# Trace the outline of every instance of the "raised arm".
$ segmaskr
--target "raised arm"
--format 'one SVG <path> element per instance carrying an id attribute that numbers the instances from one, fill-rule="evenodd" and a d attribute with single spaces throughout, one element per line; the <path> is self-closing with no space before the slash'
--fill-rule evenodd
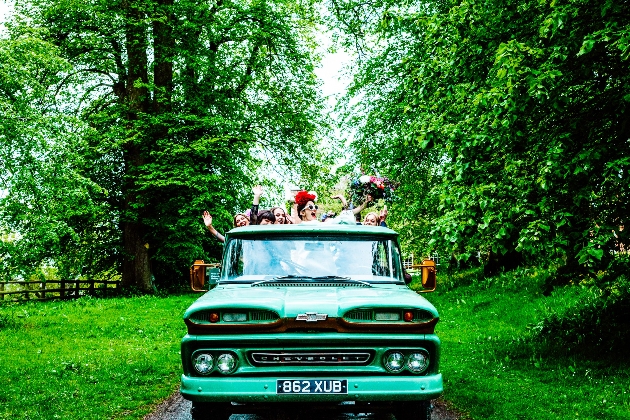
<path id="1" fill-rule="evenodd" d="M 359 213 L 363 210 L 365 209 L 368 204 L 368 203 L 373 201 L 373 197 L 371 195 L 367 195 L 366 198 L 366 200 L 360 205 L 352 210 L 352 211 L 355 215 Z"/>
<path id="2" fill-rule="evenodd" d="M 387 206 L 385 204 L 383 208 L 380 212 L 380 226 L 385 227 L 387 227 L 386 219 L 388 214 Z"/>
<path id="3" fill-rule="evenodd" d="M 251 189 L 254 195 L 253 202 L 250 214 L 250 225 L 256 225 L 258 221 L 258 212 L 259 208 L 260 198 L 263 192 L 263 189 L 261 185 L 257 185 Z"/>
<path id="4" fill-rule="evenodd" d="M 205 225 L 213 236 L 220 242 L 223 243 L 225 242 L 225 237 L 221 234 L 213 227 L 212 222 L 212 216 L 206 211 L 204 211 L 202 217 Z"/>
<path id="5" fill-rule="evenodd" d="M 346 199 L 340 194 L 341 195 L 336 195 L 331 197 L 331 198 L 340 200 L 342 204 L 342 210 L 347 210 L 348 206 Z"/>
<path id="6" fill-rule="evenodd" d="M 291 217 L 293 224 L 300 224 L 302 221 L 298 214 L 297 206 L 298 208 L 298 206 L 294 199 L 290 200 L 291 206 Z"/>

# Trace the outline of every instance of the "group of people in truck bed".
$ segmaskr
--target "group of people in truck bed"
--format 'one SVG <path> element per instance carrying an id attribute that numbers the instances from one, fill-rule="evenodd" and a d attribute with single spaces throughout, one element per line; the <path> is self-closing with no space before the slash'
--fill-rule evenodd
<path id="1" fill-rule="evenodd" d="M 315 203 L 317 196 L 306 191 L 299 191 L 292 201 L 291 216 L 281 207 L 273 207 L 268 210 L 259 210 L 260 197 L 263 191 L 262 186 L 258 185 L 253 188 L 254 197 L 252 207 L 246 213 L 239 213 L 234 216 L 234 227 L 239 227 L 251 225 L 282 224 L 296 224 L 308 222 L 320 222 L 317 216 L 319 208 Z M 345 197 L 338 195 L 331 198 L 341 200 L 343 210 L 338 219 L 355 220 L 355 216 L 360 216 L 361 211 L 365 209 L 369 202 L 373 201 L 372 197 L 368 195 L 363 203 L 357 207 L 349 210 Z M 379 213 L 373 212 L 368 212 L 362 222 L 357 220 L 357 224 L 376 226 L 386 226 L 387 208 L 385 207 Z M 224 236 L 217 231 L 212 224 L 212 216 L 208 211 L 204 211 L 202 217 L 205 225 L 213 236 L 220 242 L 224 242 Z M 323 214 L 321 222 L 330 222 L 336 220 L 334 214 Z"/>

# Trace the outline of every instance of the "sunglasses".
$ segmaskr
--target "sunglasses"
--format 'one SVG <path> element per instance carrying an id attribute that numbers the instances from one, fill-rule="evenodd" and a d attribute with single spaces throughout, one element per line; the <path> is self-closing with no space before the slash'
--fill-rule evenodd
<path id="1" fill-rule="evenodd" d="M 305 209 L 313 210 L 317 210 L 318 208 L 318 206 L 316 205 L 312 206 L 314 205 L 307 205 L 309 206 L 305 206 Z"/>

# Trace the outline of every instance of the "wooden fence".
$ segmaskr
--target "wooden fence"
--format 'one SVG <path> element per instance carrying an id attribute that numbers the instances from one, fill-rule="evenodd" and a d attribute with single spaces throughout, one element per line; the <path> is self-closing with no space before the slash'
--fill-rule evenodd
<path id="1" fill-rule="evenodd" d="M 419 265 L 418 263 L 414 262 L 414 254 L 410 254 L 407 258 L 404 258 L 402 262 L 403 264 L 403 268 L 407 270 L 411 270 L 415 267 Z M 432 253 L 428 258 L 436 263 L 436 267 L 440 266 L 438 253 Z"/>
<path id="2" fill-rule="evenodd" d="M 49 280 L 44 282 L 38 281 L 18 281 L 0 282 L 0 301 L 9 300 L 39 300 L 62 299 L 74 299 L 84 295 L 99 296 L 111 296 L 117 294 L 119 290 L 119 281 L 93 280 Z"/>

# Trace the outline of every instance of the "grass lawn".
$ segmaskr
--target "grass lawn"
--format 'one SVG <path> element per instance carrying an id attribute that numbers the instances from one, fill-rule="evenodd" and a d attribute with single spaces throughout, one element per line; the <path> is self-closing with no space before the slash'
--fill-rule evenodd
<path id="1" fill-rule="evenodd" d="M 0 381 L 2 388 L 0 395 L 0 419 L 138 419 L 150 411 L 156 403 L 166 398 L 177 389 L 181 372 L 179 343 L 186 331 L 182 318 L 183 312 L 198 295 L 183 295 L 165 298 L 151 296 L 108 299 L 83 298 L 73 301 L 57 301 L 0 305 Z"/>
<path id="2" fill-rule="evenodd" d="M 186 328 L 182 320 L 183 311 L 199 296 L 183 295 L 164 298 L 151 296 L 107 299 L 83 298 L 77 301 L 6 304 L 0 306 L 0 419 L 139 419 L 151 411 L 156 404 L 177 390 L 181 371 L 179 345 Z M 593 296 L 591 291 L 575 287 L 545 297 L 540 292 L 540 273 L 524 270 L 519 273 L 481 280 L 473 273 L 463 273 L 453 276 L 439 275 L 438 291 L 424 295 L 437 307 L 441 318 L 436 330 L 442 341 L 442 357 L 441 370 L 444 376 L 444 399 L 472 419 L 630 419 L 630 351 L 625 355 L 612 355 L 603 350 L 581 356 L 553 357 L 537 342 L 536 333 L 540 320 Z"/>
<path id="3" fill-rule="evenodd" d="M 534 270 L 524 270 L 515 274 L 505 275 L 486 280 L 467 279 L 465 274 L 438 279 L 438 291 L 425 295 L 438 309 L 441 317 L 436 330 L 442 341 L 441 370 L 444 377 L 444 399 L 473 419 L 630 419 L 630 349 L 625 355 L 611 354 L 604 349 L 581 356 L 553 356 L 535 341 L 538 324 L 543 318 L 592 297 L 592 291 L 576 287 L 560 290 L 547 297 L 539 291 L 540 274 Z"/>

